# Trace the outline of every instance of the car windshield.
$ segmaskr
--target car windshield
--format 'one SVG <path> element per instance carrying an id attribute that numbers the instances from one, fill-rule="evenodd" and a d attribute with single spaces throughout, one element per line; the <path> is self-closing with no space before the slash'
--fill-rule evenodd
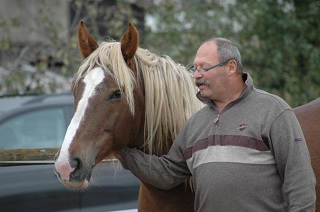
<path id="1" fill-rule="evenodd" d="M 64 111 L 60 108 L 50 108 L 30 112 L 18 115 L 6 121 L 0 125 L 0 132 L 1 138 L 0 145 L 0 149 L 4 150 L 13 149 L 25 149 L 48 148 L 56 148 L 60 147 L 62 141 L 66 130 L 66 125 L 64 115 Z"/>

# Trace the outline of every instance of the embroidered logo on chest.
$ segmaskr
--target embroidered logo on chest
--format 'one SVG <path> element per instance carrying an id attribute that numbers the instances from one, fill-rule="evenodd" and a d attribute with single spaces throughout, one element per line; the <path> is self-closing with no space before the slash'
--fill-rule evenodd
<path id="1" fill-rule="evenodd" d="M 242 124 L 241 123 L 237 129 L 238 130 L 242 131 L 248 127 L 248 125 L 247 125 L 243 123 Z"/>

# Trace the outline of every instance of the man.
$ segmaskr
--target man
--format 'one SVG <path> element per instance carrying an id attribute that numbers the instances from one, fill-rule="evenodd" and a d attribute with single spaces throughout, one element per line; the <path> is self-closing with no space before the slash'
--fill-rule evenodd
<path id="1" fill-rule="evenodd" d="M 255 88 L 252 79 L 248 73 L 244 73 L 238 48 L 228 40 L 221 38 L 215 38 L 204 42 L 197 51 L 192 69 L 196 83 L 200 90 L 197 96 L 206 106 L 192 116 L 181 131 L 167 155 L 160 157 L 152 156 L 135 149 L 126 148 L 121 153 L 121 161 L 124 167 L 131 170 L 134 175 L 146 182 L 163 189 L 169 189 L 179 184 L 188 177 L 192 175 L 195 194 L 195 211 L 213 211 L 217 212 L 246 211 L 315 211 L 315 178 L 310 162 L 309 154 L 302 131 L 293 111 L 282 99 L 276 96 Z"/>

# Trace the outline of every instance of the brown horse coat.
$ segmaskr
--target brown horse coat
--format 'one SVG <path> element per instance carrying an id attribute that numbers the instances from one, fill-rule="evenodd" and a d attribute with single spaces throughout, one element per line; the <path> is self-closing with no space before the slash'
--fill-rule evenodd
<path id="1" fill-rule="evenodd" d="M 320 175 L 320 98 L 318 98 L 304 105 L 303 105 L 293 109 L 299 121 L 305 137 L 310 154 L 312 166 L 317 180 L 316 191 L 317 197 L 316 202 L 316 208 L 320 211 L 320 187 L 319 183 Z"/>

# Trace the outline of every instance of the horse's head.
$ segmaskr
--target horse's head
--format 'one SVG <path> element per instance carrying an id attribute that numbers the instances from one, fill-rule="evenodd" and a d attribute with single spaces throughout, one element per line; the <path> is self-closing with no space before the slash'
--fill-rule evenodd
<path id="1" fill-rule="evenodd" d="M 131 23 L 123 36 L 120 43 L 115 42 L 103 43 L 99 46 L 89 33 L 83 22 L 80 22 L 78 30 L 78 37 L 81 54 L 85 60 L 81 66 L 73 81 L 73 91 L 75 99 L 74 104 L 74 115 L 68 128 L 61 148 L 56 156 L 55 171 L 61 182 L 68 187 L 79 188 L 83 188 L 87 187 L 91 174 L 92 169 L 97 163 L 119 151 L 122 147 L 136 141 L 143 142 L 144 106 L 143 86 L 139 86 L 139 75 L 134 56 L 138 48 L 139 36 L 135 27 Z"/>

